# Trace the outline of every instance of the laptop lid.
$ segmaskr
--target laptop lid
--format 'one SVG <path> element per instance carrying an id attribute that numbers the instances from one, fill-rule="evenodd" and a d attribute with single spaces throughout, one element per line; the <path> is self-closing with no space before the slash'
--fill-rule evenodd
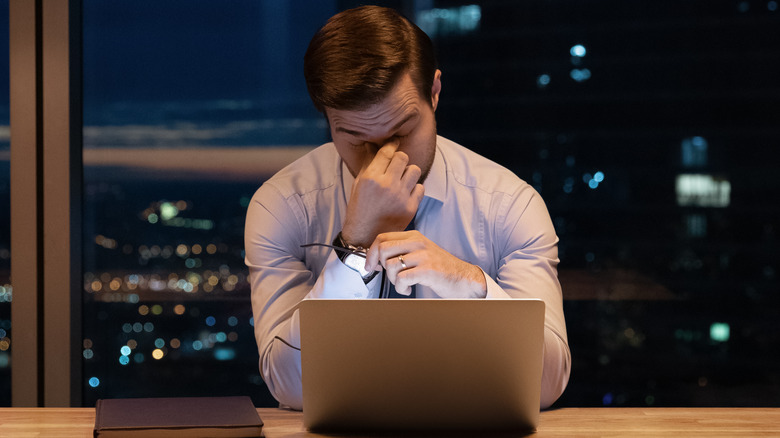
<path id="1" fill-rule="evenodd" d="M 301 346 L 304 426 L 312 430 L 353 431 L 437 430 L 527 430 L 536 428 L 539 415 L 543 348 L 544 302 L 537 299 L 400 299 L 396 300 L 305 300 L 300 305 Z"/>

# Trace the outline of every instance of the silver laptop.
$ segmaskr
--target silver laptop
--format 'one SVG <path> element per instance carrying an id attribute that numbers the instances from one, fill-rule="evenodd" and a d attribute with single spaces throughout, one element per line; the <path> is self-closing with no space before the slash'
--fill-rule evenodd
<path id="1" fill-rule="evenodd" d="M 544 302 L 537 299 L 377 299 L 373 300 L 305 300 L 300 306 L 301 346 L 304 426 L 313 431 L 514 431 L 535 429 L 539 417 L 543 346 Z"/>

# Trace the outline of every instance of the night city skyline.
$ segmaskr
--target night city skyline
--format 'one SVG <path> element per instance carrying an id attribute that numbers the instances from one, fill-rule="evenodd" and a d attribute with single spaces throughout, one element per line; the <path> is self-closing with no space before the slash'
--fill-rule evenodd
<path id="1" fill-rule="evenodd" d="M 780 91 L 775 72 L 780 50 L 775 41 L 780 17 L 776 1 L 602 2 L 443 1 L 384 2 L 414 17 L 435 42 L 444 86 L 437 114 L 438 133 L 504 165 L 537 189 L 546 203 L 560 239 L 560 272 L 573 366 L 569 387 L 555 406 L 780 406 L 780 374 L 776 366 L 780 309 L 778 184 Z M 305 8 L 285 2 L 123 1 L 84 0 L 83 377 L 84 407 L 106 397 L 193 395 L 250 395 L 257 406 L 276 406 L 259 375 L 243 253 L 243 221 L 249 199 L 264 180 L 288 163 L 329 139 L 327 123 L 311 106 L 302 77 L 302 55 L 313 32 L 335 11 L 356 5 L 357 1 L 306 2 Z M 9 405 L 12 347 L 9 218 L 0 215 L 0 405 Z M 8 129 L 0 126 L 0 212 L 9 204 Z M 8 124 L 8 107 L 0 102 L 0 125 Z"/>

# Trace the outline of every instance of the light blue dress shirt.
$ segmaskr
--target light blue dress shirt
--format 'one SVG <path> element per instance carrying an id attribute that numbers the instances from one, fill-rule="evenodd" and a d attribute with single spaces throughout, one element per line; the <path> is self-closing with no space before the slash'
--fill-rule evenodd
<path id="1" fill-rule="evenodd" d="M 302 400 L 300 352 L 291 346 L 300 346 L 299 323 L 297 305 L 304 299 L 329 298 L 378 298 L 381 275 L 365 285 L 357 272 L 345 266 L 330 249 L 322 247 L 300 248 L 303 243 L 331 243 L 340 230 L 345 219 L 347 201 L 354 181 L 331 142 L 315 149 L 278 172 L 257 190 L 248 208 L 245 232 L 246 263 L 249 268 L 255 333 L 259 351 L 261 374 L 274 397 L 284 406 L 301 410 Z M 415 217 L 416 229 L 439 246 L 461 259 L 480 267 L 486 275 L 487 296 L 465 296 L 455 291 L 443 297 L 423 285 L 416 285 L 416 297 L 423 298 L 541 298 L 546 304 L 544 364 L 540 407 L 547 407 L 559 397 L 568 383 L 571 361 L 563 312 L 561 289 L 557 276 L 557 237 L 544 202 L 535 190 L 507 169 L 439 135 L 434 161 L 424 185 L 426 193 Z"/>

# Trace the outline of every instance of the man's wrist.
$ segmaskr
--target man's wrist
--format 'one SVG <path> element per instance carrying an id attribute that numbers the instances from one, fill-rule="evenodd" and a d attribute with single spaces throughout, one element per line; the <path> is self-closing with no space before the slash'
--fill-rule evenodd
<path id="1" fill-rule="evenodd" d="M 486 297 L 488 290 L 486 275 L 482 269 L 479 266 L 472 264 L 471 274 L 471 282 L 474 289 L 473 289 L 477 297 Z"/>
<path id="2" fill-rule="evenodd" d="M 353 233 L 348 232 L 350 231 L 345 232 L 346 226 L 337 236 L 337 238 L 340 238 L 342 243 L 344 247 L 349 247 L 366 248 L 370 246 L 371 242 L 363 242 L 358 236 Z"/>
<path id="3" fill-rule="evenodd" d="M 365 284 L 368 284 L 376 275 L 379 271 L 365 271 L 366 249 L 361 247 L 352 245 L 343 239 L 342 233 L 338 233 L 333 242 L 334 250 L 342 263 L 351 269 L 359 273 Z M 338 248 L 345 248 L 343 250 Z"/>

